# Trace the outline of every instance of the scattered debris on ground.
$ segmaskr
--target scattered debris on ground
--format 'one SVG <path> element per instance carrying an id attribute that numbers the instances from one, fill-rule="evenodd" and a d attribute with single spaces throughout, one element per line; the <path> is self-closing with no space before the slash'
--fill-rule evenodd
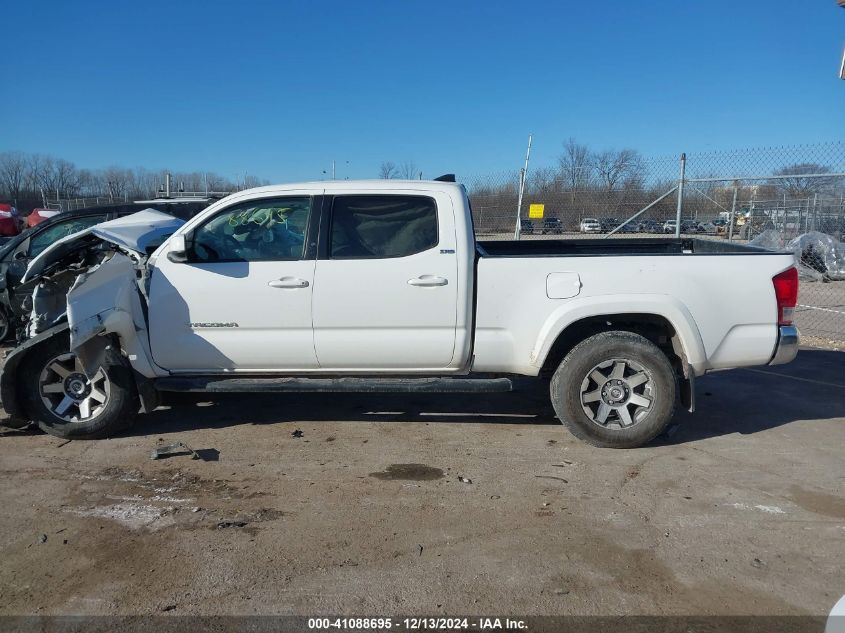
<path id="1" fill-rule="evenodd" d="M 154 460 L 183 455 L 191 455 L 193 459 L 200 459 L 200 456 L 184 442 L 179 442 L 177 443 L 157 447 L 151 451 L 150 459 Z"/>
<path id="2" fill-rule="evenodd" d="M 562 482 L 565 483 L 569 483 L 568 480 L 561 477 L 546 475 L 535 475 L 536 478 L 547 479 L 557 480 Z"/>
<path id="3" fill-rule="evenodd" d="M 422 464 L 411 463 L 409 464 L 393 464 L 387 467 L 384 471 L 380 472 L 370 473 L 370 476 L 378 479 L 391 480 L 428 481 L 444 478 L 444 471 L 441 469 Z"/>

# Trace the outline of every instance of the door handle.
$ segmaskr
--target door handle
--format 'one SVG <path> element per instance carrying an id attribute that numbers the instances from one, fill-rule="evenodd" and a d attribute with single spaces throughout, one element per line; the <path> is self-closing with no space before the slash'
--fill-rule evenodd
<path id="1" fill-rule="evenodd" d="M 282 277 L 282 278 L 268 282 L 268 286 L 275 288 L 289 289 L 304 288 L 309 287 L 309 282 L 303 279 L 291 277 Z"/>
<path id="2" fill-rule="evenodd" d="M 410 285 L 420 287 L 427 287 L 444 286 L 448 284 L 448 280 L 442 277 L 430 275 L 421 275 L 420 277 L 411 279 L 406 282 Z"/>

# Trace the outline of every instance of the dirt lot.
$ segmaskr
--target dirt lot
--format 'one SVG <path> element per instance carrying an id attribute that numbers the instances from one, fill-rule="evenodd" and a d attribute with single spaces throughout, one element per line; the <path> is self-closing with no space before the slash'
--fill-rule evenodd
<path id="1" fill-rule="evenodd" d="M 795 315 L 796 323 L 803 335 L 810 335 L 826 341 L 828 345 L 833 344 L 845 349 L 845 280 L 824 283 L 816 282 L 800 282 L 798 305 Z"/>
<path id="2" fill-rule="evenodd" d="M 678 413 L 676 430 L 658 445 L 631 451 L 598 450 L 577 442 L 554 420 L 543 383 L 520 382 L 516 393 L 476 396 L 304 395 L 229 397 L 212 402 L 186 401 L 142 418 L 131 434 L 113 440 L 64 443 L 50 436 L 7 431 L 0 438 L 0 613 L 5 614 L 430 614 L 826 614 L 845 590 L 845 353 L 806 349 L 790 367 L 721 372 L 699 380 L 699 413 Z M 156 445 L 181 441 L 201 450 L 208 461 L 179 456 L 152 462 L 148 454 Z"/>

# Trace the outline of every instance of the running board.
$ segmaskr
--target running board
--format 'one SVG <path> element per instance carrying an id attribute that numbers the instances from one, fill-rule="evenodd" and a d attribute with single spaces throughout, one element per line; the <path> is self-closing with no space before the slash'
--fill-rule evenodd
<path id="1" fill-rule="evenodd" d="M 222 378 L 214 376 L 172 376 L 154 380 L 155 389 L 168 392 L 247 392 L 251 393 L 266 392 L 346 392 L 369 393 L 477 393 L 508 392 L 512 390 L 512 381 L 507 378 L 484 379 L 476 378 L 364 378 L 360 377 L 338 378 L 308 378 L 296 377 L 274 378 Z"/>

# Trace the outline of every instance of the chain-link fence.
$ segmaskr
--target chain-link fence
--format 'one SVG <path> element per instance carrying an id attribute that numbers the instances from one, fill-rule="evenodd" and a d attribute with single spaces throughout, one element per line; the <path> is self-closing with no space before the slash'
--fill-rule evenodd
<path id="1" fill-rule="evenodd" d="M 841 244 L 845 230 L 845 143 L 836 143 L 691 154 L 680 157 L 646 158 L 631 150 L 595 152 L 569 141 L 556 166 L 531 167 L 525 176 L 521 170 L 463 179 L 471 198 L 476 234 L 479 239 L 624 238 L 682 235 L 690 237 L 758 243 L 771 248 L 792 248 L 803 270 L 796 320 L 804 335 L 845 343 L 845 248 Z"/>

